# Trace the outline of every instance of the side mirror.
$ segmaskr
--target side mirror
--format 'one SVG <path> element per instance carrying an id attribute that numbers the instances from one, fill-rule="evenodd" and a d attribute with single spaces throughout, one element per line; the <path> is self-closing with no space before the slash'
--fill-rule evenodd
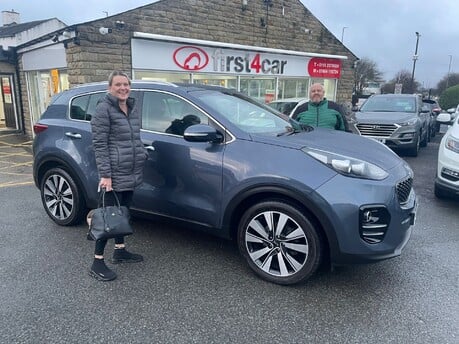
<path id="1" fill-rule="evenodd" d="M 456 110 L 456 108 L 450 108 L 446 110 L 448 111 L 447 112 L 451 114 L 455 112 Z"/>
<path id="2" fill-rule="evenodd" d="M 438 115 L 436 119 L 438 123 L 439 122 L 445 124 L 449 124 L 451 122 L 452 118 L 451 114 L 446 112 L 443 112 Z"/>
<path id="3" fill-rule="evenodd" d="M 191 142 L 209 142 L 218 143 L 223 142 L 223 135 L 214 128 L 208 125 L 201 124 L 197 124 L 188 127 L 185 131 L 183 135 L 185 140 Z"/>

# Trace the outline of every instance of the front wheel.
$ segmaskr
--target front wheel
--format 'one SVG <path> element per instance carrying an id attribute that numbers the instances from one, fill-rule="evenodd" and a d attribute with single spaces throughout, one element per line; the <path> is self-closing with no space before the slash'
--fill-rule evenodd
<path id="1" fill-rule="evenodd" d="M 415 143 L 414 147 L 411 148 L 407 151 L 409 155 L 413 157 L 417 157 L 420 149 L 420 139 L 418 135 L 417 135 L 415 139 L 416 140 Z"/>
<path id="2" fill-rule="evenodd" d="M 238 242 L 239 250 L 255 273 L 264 279 L 274 283 L 286 285 L 297 283 L 306 279 L 312 275 L 320 265 L 324 252 L 323 243 L 317 229 L 309 219 L 295 207 L 279 201 L 274 200 L 260 203 L 253 206 L 246 211 L 240 222 L 238 230 Z"/>
<path id="3" fill-rule="evenodd" d="M 422 147 L 426 147 L 428 142 L 428 131 L 427 129 L 422 140 L 420 143 L 421 148 Z M 421 131 L 419 135 L 422 136 L 422 132 Z"/>
<path id="4" fill-rule="evenodd" d="M 49 217 L 55 222 L 60 225 L 73 225 L 81 222 L 85 210 L 82 197 L 77 185 L 73 177 L 62 168 L 53 168 L 46 172 L 41 182 L 40 188 L 42 203 Z"/>

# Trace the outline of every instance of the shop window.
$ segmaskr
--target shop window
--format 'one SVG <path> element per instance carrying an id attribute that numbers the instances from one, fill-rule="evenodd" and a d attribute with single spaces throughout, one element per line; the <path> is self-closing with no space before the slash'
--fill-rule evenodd
<path id="1" fill-rule="evenodd" d="M 191 77 L 189 73 L 182 73 L 162 72 L 143 70 L 133 70 L 133 78 L 137 80 L 142 80 L 159 81 L 175 83 L 190 83 Z"/>
<path id="2" fill-rule="evenodd" d="M 220 86 L 228 88 L 237 89 L 237 77 L 234 76 L 220 75 L 198 74 L 193 74 L 193 83 L 205 85 L 209 85 Z"/>
<path id="3" fill-rule="evenodd" d="M 296 98 L 308 98 L 308 88 L 309 78 L 290 78 L 288 79 L 284 78 L 279 80 L 278 95 L 277 99 Z"/>
<path id="4" fill-rule="evenodd" d="M 329 100 L 335 101 L 336 97 L 336 88 L 337 80 L 335 79 L 311 79 L 311 84 L 315 83 L 319 83 L 323 85 L 325 89 L 325 97 Z"/>
<path id="5" fill-rule="evenodd" d="M 27 82 L 27 86 L 30 96 L 30 102 L 31 120 L 32 124 L 36 123 L 41 115 L 46 109 L 55 93 L 68 89 L 68 76 L 66 71 L 53 69 L 55 70 L 37 71 L 31 71 L 26 73 Z"/>
<path id="6" fill-rule="evenodd" d="M 275 87 L 276 79 L 272 78 L 255 78 L 251 77 L 249 78 L 241 77 L 240 82 L 240 91 L 253 98 L 263 103 L 268 103 L 274 100 L 275 94 Z"/>

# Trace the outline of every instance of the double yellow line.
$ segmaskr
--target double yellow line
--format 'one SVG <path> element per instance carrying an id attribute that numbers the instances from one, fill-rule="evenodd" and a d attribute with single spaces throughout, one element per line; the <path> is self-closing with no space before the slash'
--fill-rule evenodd
<path id="1" fill-rule="evenodd" d="M 32 178 L 32 175 L 27 173 L 26 174 L 22 173 L 8 172 L 6 170 L 17 167 L 24 166 L 31 166 L 33 162 L 28 160 L 27 162 L 17 163 L 8 163 L 7 166 L 0 167 L 0 174 L 7 175 L 12 175 L 19 176 L 28 177 Z M 8 182 L 0 183 L 0 188 L 13 187 L 27 185 L 32 185 L 35 183 L 32 181 L 12 181 Z M 14 144 L 10 143 L 0 140 L 0 149 L 3 147 L 11 147 L 16 148 L 26 147 L 31 145 L 32 141 L 28 141 L 20 143 Z M 26 152 L 22 153 L 17 153 L 1 152 L 0 150 L 0 157 L 4 158 L 7 157 L 19 156 L 22 157 L 31 157 L 31 154 Z M 16 135 L 15 133 L 10 135 Z M 4 136 L 9 136 L 8 134 Z"/>

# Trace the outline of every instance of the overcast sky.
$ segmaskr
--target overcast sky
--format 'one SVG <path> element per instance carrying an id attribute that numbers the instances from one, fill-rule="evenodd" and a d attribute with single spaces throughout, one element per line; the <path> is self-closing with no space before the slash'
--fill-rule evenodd
<path id="1" fill-rule="evenodd" d="M 401 70 L 412 72 L 416 40 L 416 32 L 420 33 L 418 52 L 419 58 L 416 64 L 415 77 L 425 88 L 434 88 L 439 80 L 447 75 L 451 59 L 451 73 L 459 73 L 459 1 L 451 0 L 439 0 L 433 1 L 419 0 L 301 0 L 304 5 L 339 39 L 343 38 L 344 44 L 359 58 L 367 57 L 374 61 L 387 80 L 391 79 Z M 0 10 L 14 10 L 20 13 L 22 22 L 45 19 L 56 17 L 68 25 L 94 20 L 108 15 L 112 15 L 154 2 L 150 0 L 48 0 L 44 1 L 30 0 L 0 0 Z M 282 0 L 273 0 L 274 5 L 281 4 Z"/>

